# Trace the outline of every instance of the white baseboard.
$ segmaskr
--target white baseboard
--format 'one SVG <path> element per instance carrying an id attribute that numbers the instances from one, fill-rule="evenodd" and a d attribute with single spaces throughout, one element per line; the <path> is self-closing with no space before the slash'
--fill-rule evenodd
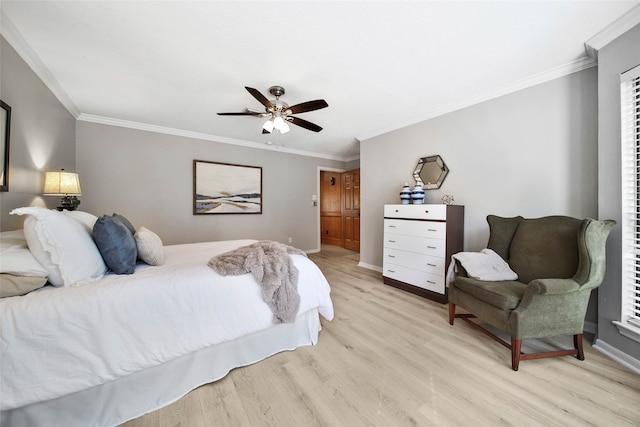
<path id="1" fill-rule="evenodd" d="M 365 268 L 379 272 L 382 272 L 382 267 L 377 266 L 366 263 L 360 262 L 359 261 L 358 266 L 361 267 Z"/>
<path id="2" fill-rule="evenodd" d="M 639 374 L 640 374 L 640 360 L 634 358 L 601 340 L 597 339 L 594 341 L 593 348 L 594 348 L 617 362 Z"/>

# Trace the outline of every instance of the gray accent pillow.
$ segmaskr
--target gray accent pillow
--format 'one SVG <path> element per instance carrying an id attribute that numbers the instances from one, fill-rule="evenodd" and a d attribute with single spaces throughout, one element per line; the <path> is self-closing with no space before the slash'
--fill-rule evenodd
<path id="1" fill-rule="evenodd" d="M 115 213 L 113 213 L 111 217 L 116 220 L 120 221 L 123 225 L 125 225 L 132 235 L 134 235 L 136 231 L 134 226 L 132 224 L 127 218 L 122 215 Z"/>
<path id="2" fill-rule="evenodd" d="M 132 234 L 126 226 L 117 219 L 102 215 L 96 222 L 93 229 L 94 239 L 99 251 L 110 270 L 117 274 L 132 274 L 135 270 L 137 255 L 137 246 Z"/>

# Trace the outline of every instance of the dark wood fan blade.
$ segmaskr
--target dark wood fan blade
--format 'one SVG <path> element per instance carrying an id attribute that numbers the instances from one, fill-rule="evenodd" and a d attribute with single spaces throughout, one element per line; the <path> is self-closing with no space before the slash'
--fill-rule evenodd
<path id="1" fill-rule="evenodd" d="M 300 118 L 291 116 L 286 118 L 287 121 L 289 121 L 294 124 L 309 130 L 316 132 L 320 132 L 323 128 L 315 124 Z"/>
<path id="2" fill-rule="evenodd" d="M 272 102 L 270 101 L 256 89 L 249 87 L 244 86 L 246 87 L 244 88 L 255 98 L 263 105 L 268 108 L 273 108 L 274 106 Z"/>
<path id="3" fill-rule="evenodd" d="M 291 112 L 288 114 L 296 114 L 305 112 L 312 111 L 328 107 L 328 105 L 326 101 L 322 99 L 317 100 L 309 101 L 291 106 L 286 109 L 286 112 Z"/>
<path id="4" fill-rule="evenodd" d="M 244 116 L 242 115 L 257 116 L 259 117 L 263 114 L 261 113 L 249 111 L 244 111 L 246 112 L 233 112 L 217 113 L 217 115 L 226 116 Z"/>

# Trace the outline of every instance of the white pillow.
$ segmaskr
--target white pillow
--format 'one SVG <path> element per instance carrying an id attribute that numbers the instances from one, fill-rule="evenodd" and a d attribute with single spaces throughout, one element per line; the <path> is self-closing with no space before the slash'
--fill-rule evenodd
<path id="1" fill-rule="evenodd" d="M 26 214 L 31 215 L 24 221 L 24 233 L 30 250 L 34 257 L 44 266 L 48 273 L 49 282 L 55 286 L 71 286 L 91 283 L 101 278 L 106 271 L 106 266 L 88 230 L 80 222 L 57 211 L 39 207 L 26 207 L 15 209 L 10 213 L 21 215 Z"/>
<path id="2" fill-rule="evenodd" d="M 98 218 L 98 217 L 90 213 L 82 211 L 74 211 L 63 210 L 61 213 L 78 221 L 85 226 L 93 237 L 93 228 Z"/>
<path id="3" fill-rule="evenodd" d="M 139 258 L 146 263 L 150 265 L 156 266 L 164 264 L 164 260 L 163 243 L 158 235 L 144 227 L 140 227 L 134 235 L 134 239 L 136 243 Z"/>
<path id="4" fill-rule="evenodd" d="M 44 277 L 48 277 L 48 271 L 37 260 L 29 250 L 23 230 L 16 230 L 0 233 L 0 272 L 17 276 Z"/>

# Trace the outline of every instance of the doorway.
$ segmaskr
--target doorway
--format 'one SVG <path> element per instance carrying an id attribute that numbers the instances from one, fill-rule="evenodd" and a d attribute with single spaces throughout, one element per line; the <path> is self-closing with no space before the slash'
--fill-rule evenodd
<path id="1" fill-rule="evenodd" d="M 359 252 L 360 248 L 360 168 L 344 172 L 320 170 L 320 243 L 338 246 Z"/>

